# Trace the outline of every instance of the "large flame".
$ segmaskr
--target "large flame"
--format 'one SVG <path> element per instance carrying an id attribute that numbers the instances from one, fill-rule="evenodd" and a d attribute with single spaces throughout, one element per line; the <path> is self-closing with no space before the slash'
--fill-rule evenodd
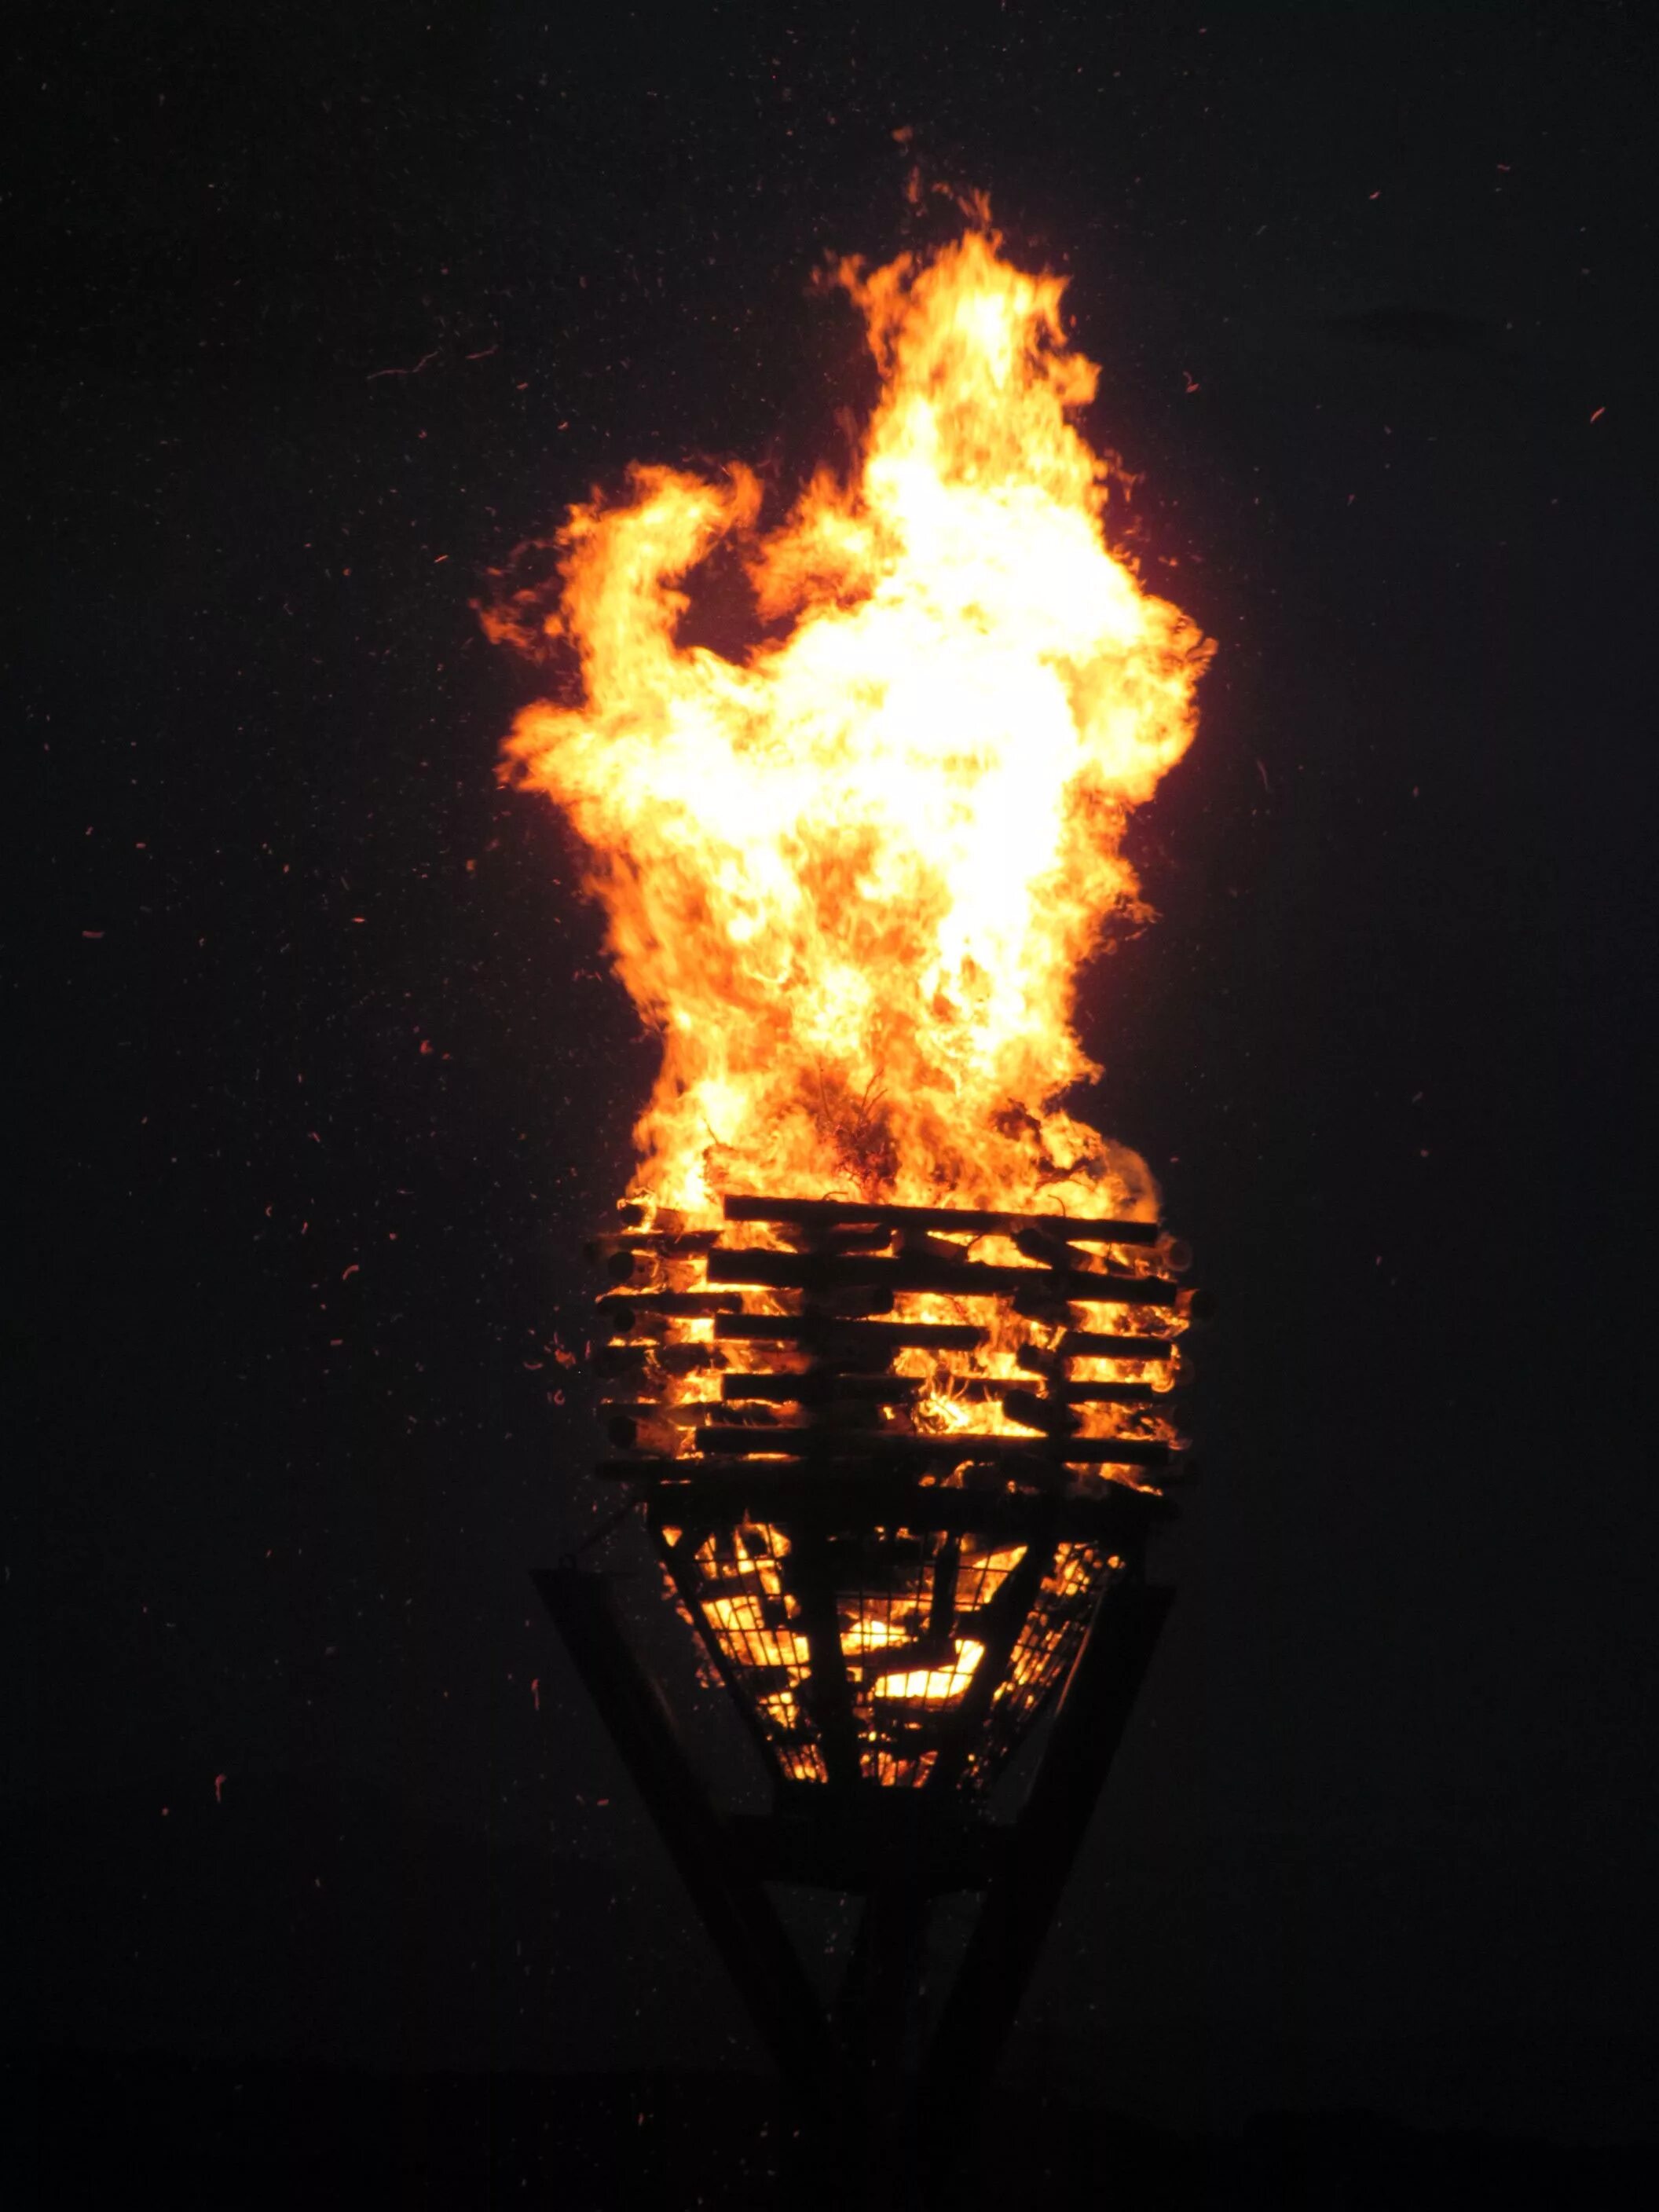
<path id="1" fill-rule="evenodd" d="M 656 1091 L 639 1126 L 639 1192 L 699 1223 L 714 1223 L 726 1190 L 1126 1214 L 1154 1209 L 1144 1169 L 1056 1104 L 1092 1067 L 1073 1027 L 1075 977 L 1109 915 L 1133 906 L 1138 886 L 1120 848 L 1126 819 L 1192 740 L 1194 688 L 1212 650 L 1183 614 L 1146 591 L 1105 540 L 1109 469 L 1073 421 L 1097 391 L 1097 369 L 1066 344 L 1060 279 L 1013 267 L 995 234 L 977 226 L 931 259 L 906 255 L 872 273 L 849 260 L 837 277 L 865 317 L 881 390 L 850 477 L 820 471 L 776 528 L 762 528 L 760 483 L 739 465 L 718 482 L 662 466 L 633 468 L 629 498 L 575 507 L 561 534 L 557 608 L 522 592 L 485 617 L 495 636 L 565 639 L 580 657 L 580 702 L 526 708 L 507 743 L 511 769 L 562 805 L 587 844 L 618 971 L 665 1047 Z M 690 578 L 722 545 L 741 556 L 765 636 L 740 661 L 678 640 Z"/>

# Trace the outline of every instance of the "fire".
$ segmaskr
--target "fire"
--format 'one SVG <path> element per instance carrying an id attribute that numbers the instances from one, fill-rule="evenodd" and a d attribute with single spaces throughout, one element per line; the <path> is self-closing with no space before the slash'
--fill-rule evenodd
<path id="1" fill-rule="evenodd" d="M 574 507 L 559 537 L 556 604 L 526 589 L 485 617 L 493 635 L 574 658 L 573 700 L 528 708 L 508 739 L 507 773 L 556 799 L 585 840 L 617 969 L 664 1047 L 629 1211 L 593 1250 L 615 1290 L 601 1302 L 611 1435 L 652 1506 L 663 1572 L 785 1779 L 981 1788 L 1063 1680 L 1102 1592 L 1123 1570 L 1109 1493 L 1146 1490 L 1181 1449 L 1166 1395 L 1185 1376 L 1183 1249 L 1157 1226 L 1158 1195 L 1144 1164 L 1066 1110 L 1067 1091 L 1096 1072 L 1073 1026 L 1076 976 L 1112 915 L 1143 911 L 1121 845 L 1126 820 L 1188 746 L 1208 643 L 1107 544 L 1111 471 L 1076 427 L 1098 373 L 1066 343 L 1060 279 L 1021 271 L 981 226 L 933 257 L 836 272 L 865 319 L 880 389 L 850 472 L 822 471 L 769 527 L 757 476 L 635 466 L 626 498 Z M 712 556 L 748 576 L 757 641 L 732 659 L 682 634 Z M 804 1502 L 845 1480 L 897 1502 L 867 1523 L 790 1534 Z M 1061 1490 L 1085 1510 L 1076 1534 L 1005 1517 Z"/>
<path id="2" fill-rule="evenodd" d="M 636 1193 L 695 1229 L 717 1224 L 727 1191 L 1149 1218 L 1156 1198 L 1143 1165 L 1063 1109 L 1067 1089 L 1097 1073 L 1073 1026 L 1076 976 L 1110 916 L 1139 911 L 1137 881 L 1120 848 L 1126 821 L 1192 741 L 1194 690 L 1212 649 L 1182 613 L 1145 588 L 1104 532 L 1113 471 L 1076 426 L 1098 372 L 1066 342 L 1060 279 L 1013 266 L 995 233 L 977 226 L 933 257 L 840 265 L 836 279 L 864 317 L 881 385 L 855 465 L 845 477 L 822 469 L 776 525 L 764 526 L 760 482 L 739 464 L 717 481 L 664 466 L 635 466 L 626 499 L 575 507 L 561 534 L 557 605 L 522 592 L 485 617 L 493 636 L 574 648 L 580 696 L 527 708 L 507 741 L 508 772 L 562 805 L 586 844 L 618 973 L 664 1044 L 661 1072 L 641 1121 Z M 680 640 L 700 567 L 720 550 L 738 557 L 753 592 L 759 638 L 740 659 Z"/>

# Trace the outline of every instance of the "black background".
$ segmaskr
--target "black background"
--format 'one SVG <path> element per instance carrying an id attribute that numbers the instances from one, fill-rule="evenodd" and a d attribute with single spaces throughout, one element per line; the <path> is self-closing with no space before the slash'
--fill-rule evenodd
<path id="1" fill-rule="evenodd" d="M 571 844 L 548 805 L 496 790 L 497 742 L 534 680 L 483 642 L 470 605 L 513 547 L 632 459 L 760 461 L 782 493 L 870 391 L 854 316 L 810 283 L 827 251 L 884 256 L 945 233 L 905 203 L 907 170 L 989 191 L 1015 258 L 1068 272 L 1077 340 L 1104 368 L 1090 432 L 1143 479 L 1117 524 L 1146 574 L 1220 641 L 1197 744 L 1133 833 L 1158 925 L 1090 970 L 1081 1019 L 1106 1074 L 1089 1115 L 1147 1153 L 1219 1299 L 1197 1407 L 1210 1471 L 1164 1562 L 1182 1595 L 1025 2013 L 1011 2063 L 1053 2094 L 1192 2134 L 1283 2109 L 1589 2145 L 1652 2124 L 1654 1493 L 1645 1408 L 1653 471 L 1650 30 L 1635 6 L 758 9 L 323 8 L 71 10 L 15 51 L 7 531 L 16 882 L 14 1052 L 41 1120 L 12 1154 L 24 1413 L 3 1536 L 14 1955 L 7 2043 L 107 2084 L 136 2064 L 469 2072 L 758 2067 L 758 2053 L 527 1583 L 601 1512 L 581 1389 L 582 1238 L 619 1188 L 654 1053 L 605 966 Z"/>

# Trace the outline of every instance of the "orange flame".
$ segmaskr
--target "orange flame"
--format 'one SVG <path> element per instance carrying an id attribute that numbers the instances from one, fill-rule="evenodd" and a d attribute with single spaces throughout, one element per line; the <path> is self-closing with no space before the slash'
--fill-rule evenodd
<path id="1" fill-rule="evenodd" d="M 1146 592 L 1103 536 L 1109 471 L 1072 419 L 1096 394 L 1097 368 L 1066 345 L 1060 278 L 1026 274 L 1002 257 L 998 234 L 976 227 L 930 259 L 905 255 L 872 273 L 848 260 L 836 276 L 864 315 L 882 386 L 849 480 L 820 471 L 777 528 L 762 530 L 760 484 L 738 464 L 719 482 L 662 466 L 633 468 L 627 501 L 577 506 L 559 537 L 561 599 L 550 616 L 526 592 L 485 617 L 495 637 L 568 640 L 580 659 L 581 703 L 526 708 L 507 743 L 508 769 L 562 806 L 587 844 L 617 969 L 665 1048 L 655 1092 L 638 1128 L 640 1194 L 710 1224 L 726 1190 L 1144 1216 L 1156 1208 L 1146 1169 L 1057 1105 L 1068 1086 L 1097 1073 L 1072 1026 L 1075 976 L 1109 915 L 1135 909 L 1137 882 L 1120 848 L 1125 822 L 1192 740 L 1194 689 L 1212 649 L 1177 609 Z M 768 635 L 739 661 L 678 639 L 690 577 L 719 546 L 739 553 Z"/>

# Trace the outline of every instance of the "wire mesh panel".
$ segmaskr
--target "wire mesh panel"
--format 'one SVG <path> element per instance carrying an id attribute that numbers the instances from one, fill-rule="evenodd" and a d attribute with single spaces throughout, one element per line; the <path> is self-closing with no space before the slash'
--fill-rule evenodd
<path id="1" fill-rule="evenodd" d="M 966 1779 L 972 1787 L 988 1786 L 1065 1682 L 1104 1590 L 1123 1569 L 1123 1559 L 1093 1545 L 1061 1543 L 1017 1632 L 1006 1669 L 992 1694 L 983 1730 L 966 1756 Z"/>

